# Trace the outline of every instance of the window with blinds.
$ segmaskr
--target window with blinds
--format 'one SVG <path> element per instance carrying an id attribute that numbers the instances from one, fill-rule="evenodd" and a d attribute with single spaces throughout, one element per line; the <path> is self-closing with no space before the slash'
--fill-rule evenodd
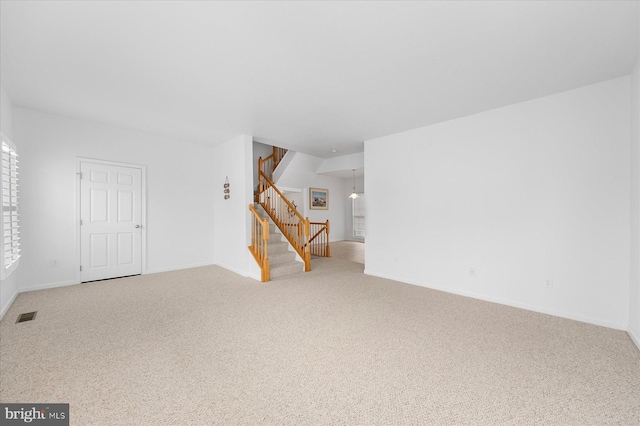
<path id="1" fill-rule="evenodd" d="M 353 237 L 361 238 L 365 238 L 365 198 L 364 194 L 360 194 L 358 198 L 353 199 Z"/>
<path id="2" fill-rule="evenodd" d="M 3 251 L 0 268 L 0 278 L 5 279 L 17 266 L 20 255 L 19 212 L 18 171 L 18 157 L 15 146 L 3 133 L 1 136 L 2 143 L 1 144 L 2 184 L 1 188 L 2 208 L 3 219 L 1 231 L 1 240 L 3 243 Z"/>

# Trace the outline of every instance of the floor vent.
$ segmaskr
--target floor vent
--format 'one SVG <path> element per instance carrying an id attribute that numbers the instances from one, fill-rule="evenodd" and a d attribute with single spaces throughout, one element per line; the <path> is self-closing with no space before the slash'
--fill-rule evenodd
<path id="1" fill-rule="evenodd" d="M 16 322 L 16 323 L 20 323 L 33 320 L 35 319 L 37 312 L 38 311 L 33 311 L 35 312 L 32 312 L 20 314 Z"/>

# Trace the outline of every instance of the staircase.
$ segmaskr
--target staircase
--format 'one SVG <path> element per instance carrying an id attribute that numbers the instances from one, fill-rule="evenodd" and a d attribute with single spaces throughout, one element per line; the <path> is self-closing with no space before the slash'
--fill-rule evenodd
<path id="1" fill-rule="evenodd" d="M 329 240 L 329 221 L 322 223 L 311 223 L 308 218 L 304 218 L 275 185 L 273 181 L 273 172 L 284 156 L 287 151 L 281 148 L 273 147 L 273 153 L 264 159 L 260 158 L 258 162 L 258 179 L 259 183 L 254 205 L 249 205 L 249 209 L 252 213 L 252 242 L 249 249 L 262 271 L 261 278 L 262 282 L 269 281 L 273 277 L 284 275 L 302 270 L 306 272 L 311 270 L 311 255 L 330 257 Z"/>
<path id="2" fill-rule="evenodd" d="M 304 264 L 294 251 L 289 250 L 290 245 L 276 226 L 261 206 L 256 202 L 254 206 L 260 218 L 269 220 L 268 256 L 270 267 L 270 278 L 272 279 L 299 272 L 303 272 L 304 268 Z"/>

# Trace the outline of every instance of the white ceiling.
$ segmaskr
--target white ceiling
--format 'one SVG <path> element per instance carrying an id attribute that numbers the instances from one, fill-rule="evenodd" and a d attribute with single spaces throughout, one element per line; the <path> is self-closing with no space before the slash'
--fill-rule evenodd
<path id="1" fill-rule="evenodd" d="M 362 141 L 562 91 L 629 74 L 638 58 L 639 20 L 638 1 L 496 2 L 216 2 L 2 1 L 1 6 L 1 83 L 15 105 L 169 136 L 188 142 L 215 145 L 241 133 L 253 135 L 255 139 L 325 158 L 362 151 Z"/>

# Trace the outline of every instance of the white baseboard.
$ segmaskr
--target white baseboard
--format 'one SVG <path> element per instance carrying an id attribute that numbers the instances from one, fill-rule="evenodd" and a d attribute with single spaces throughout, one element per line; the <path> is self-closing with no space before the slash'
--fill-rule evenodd
<path id="1" fill-rule="evenodd" d="M 33 286 L 18 289 L 12 296 L 9 300 L 2 308 L 0 312 L 0 319 L 2 319 L 16 298 L 19 293 L 58 287 L 60 287 L 77 284 L 79 283 L 76 281 L 65 281 L 63 282 L 51 283 Z"/>
<path id="2" fill-rule="evenodd" d="M 262 281 L 262 277 L 259 275 L 253 274 L 249 273 L 251 274 L 246 275 L 246 277 L 251 278 L 255 280 L 260 282 Z"/>
<path id="3" fill-rule="evenodd" d="M 68 281 L 64 281 L 37 285 L 21 288 L 19 290 L 20 293 L 25 292 L 40 290 L 52 288 L 62 287 L 66 286 L 79 284 L 79 282 L 75 280 L 70 280 Z"/>
<path id="4" fill-rule="evenodd" d="M 497 298 L 476 293 L 441 287 L 427 285 L 421 282 L 409 281 L 403 278 L 399 278 L 370 271 L 365 269 L 364 273 L 369 275 L 391 280 L 449 293 L 481 300 L 536 312 L 577 321 L 605 327 L 623 331 L 627 331 L 627 325 L 567 312 L 561 311 L 557 311 L 521 303 L 505 299 Z"/>
<path id="5" fill-rule="evenodd" d="M 225 269 L 229 271 L 239 275 L 243 277 L 251 278 L 258 281 L 261 281 L 261 277 L 260 273 L 250 272 L 246 271 L 242 271 L 234 267 L 220 263 L 216 263 L 215 265 Z"/>
<path id="6" fill-rule="evenodd" d="M 0 311 L 0 320 L 2 319 L 16 298 L 19 293 L 20 292 L 16 290 L 12 296 L 10 297 L 8 302 L 4 305 Z"/>
<path id="7" fill-rule="evenodd" d="M 192 268 L 215 265 L 211 262 L 201 262 L 187 265 L 183 265 L 165 268 L 159 268 L 147 270 L 144 274 L 149 274 L 167 272 L 180 270 Z"/>
<path id="8" fill-rule="evenodd" d="M 19 293 L 41 290 L 66 286 L 80 284 L 77 280 L 68 280 L 59 282 L 42 284 L 30 286 L 18 289 L 18 290 L 2 308 L 0 312 L 0 320 L 2 318 L 13 302 Z M 162 268 L 145 272 L 146 274 L 166 272 L 204 266 L 209 266 L 214 264 L 212 263 L 206 262 L 197 264 L 185 265 L 168 268 Z"/>
<path id="9" fill-rule="evenodd" d="M 627 333 L 638 349 L 640 350 L 640 337 L 636 336 L 631 330 L 627 330 Z"/>

